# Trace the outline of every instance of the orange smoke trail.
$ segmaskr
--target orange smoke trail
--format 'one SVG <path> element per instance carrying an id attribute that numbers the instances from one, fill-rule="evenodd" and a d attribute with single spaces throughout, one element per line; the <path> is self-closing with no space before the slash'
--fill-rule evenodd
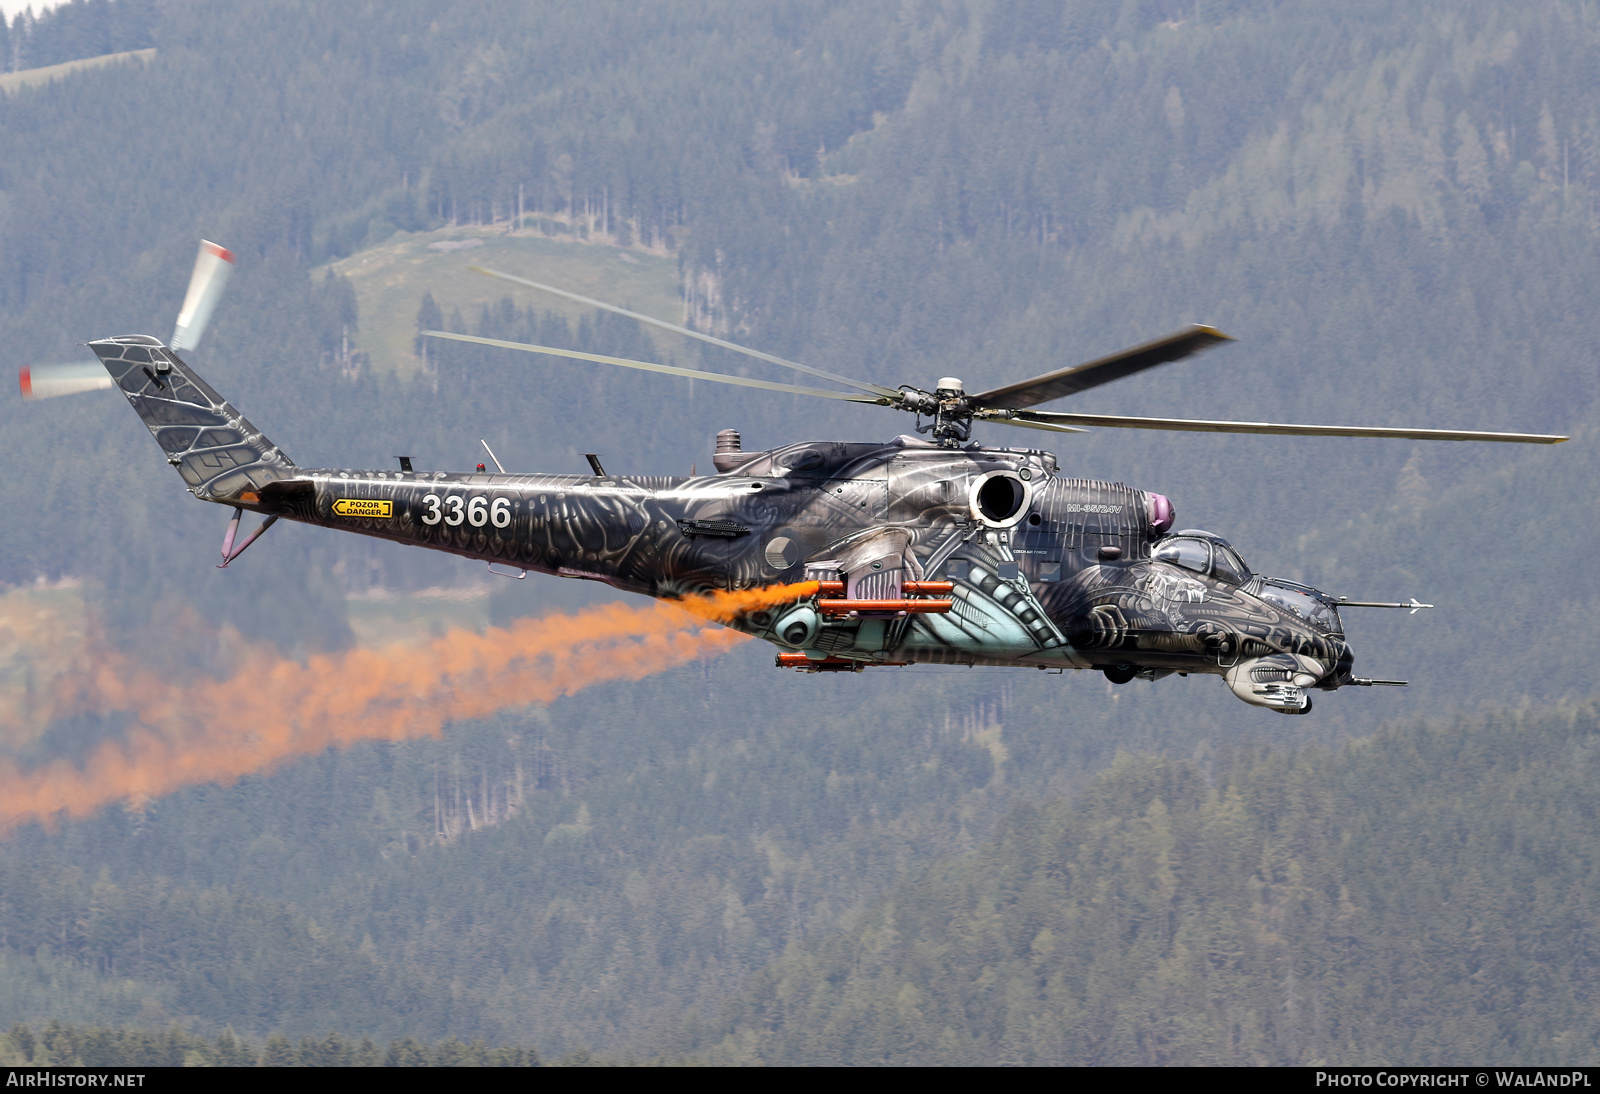
<path id="1" fill-rule="evenodd" d="M 440 733 L 446 723 L 534 702 L 546 702 L 603 681 L 637 679 L 731 647 L 747 636 L 699 622 L 727 623 L 741 613 L 788 603 L 817 591 L 815 582 L 714 593 L 640 606 L 617 604 L 526 620 L 481 634 L 458 628 L 420 648 L 359 649 L 298 663 L 258 651 L 229 679 L 171 680 L 112 659 L 103 661 L 76 700 L 104 711 L 131 711 L 139 725 L 125 740 L 99 746 L 81 770 L 65 760 L 27 773 L 0 763 L 0 830 L 58 815 L 84 816 L 113 801 L 162 795 L 189 785 L 233 780 L 294 758 L 365 740 L 398 740 Z"/>

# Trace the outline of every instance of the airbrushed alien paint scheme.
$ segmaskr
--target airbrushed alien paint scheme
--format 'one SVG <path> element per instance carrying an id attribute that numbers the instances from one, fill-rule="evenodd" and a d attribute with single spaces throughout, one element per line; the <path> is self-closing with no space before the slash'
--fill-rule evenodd
<path id="1" fill-rule="evenodd" d="M 1298 584 L 1254 575 L 1225 539 L 1200 531 L 1173 531 L 1174 509 L 1164 496 L 1113 483 L 1063 477 L 1050 452 L 967 443 L 975 420 L 1052 432 L 1081 432 L 1084 425 L 1192 431 L 1554 443 L 1566 438 L 1540 435 L 1053 414 L 1030 408 L 1205 349 L 1227 337 L 1202 325 L 1104 359 L 972 395 L 954 378 L 941 379 L 933 391 L 893 389 L 816 369 L 509 275 L 494 275 L 857 389 L 818 389 L 441 332 L 430 335 L 773 390 L 886 406 L 916 414 L 919 434 L 884 443 L 811 442 L 746 453 L 732 429 L 719 434 L 713 477 L 611 476 L 590 456 L 592 476 L 414 471 L 405 459 L 399 471 L 301 470 L 154 336 L 130 336 L 91 342 L 107 376 L 23 374 L 24 393 L 35 397 L 114 385 L 122 391 L 196 498 L 235 507 L 222 547 L 225 567 L 279 518 L 319 525 L 479 559 L 514 577 L 530 571 L 595 581 L 662 599 L 700 592 L 808 583 L 775 608 L 747 612 L 730 625 L 779 646 L 778 664 L 815 672 L 922 663 L 1098 670 L 1114 683 L 1195 673 L 1219 675 L 1240 700 L 1283 713 L 1306 713 L 1311 690 L 1401 682 L 1356 678 L 1339 615 L 1340 606 L 1428 607 L 1346 601 Z M 232 261 L 227 251 L 205 243 L 172 345 L 195 345 Z M 266 519 L 247 539 L 235 541 L 245 509 Z"/>
<path id="2" fill-rule="evenodd" d="M 736 436 L 722 435 L 716 476 L 684 478 L 299 469 L 156 339 L 135 336 L 90 344 L 197 497 L 264 514 L 445 551 L 510 569 L 602 581 L 620 589 L 658 597 L 815 580 L 820 591 L 779 610 L 750 612 L 732 625 L 785 649 L 778 662 L 816 671 L 924 663 L 1100 670 L 1115 683 L 1179 673 L 1217 673 L 1246 702 L 1291 714 L 1309 710 L 1308 689 L 1374 683 L 1354 678 L 1335 600 L 1310 588 L 1254 576 L 1226 542 L 1201 531 L 1169 534 L 1174 512 L 1166 498 L 1118 484 L 1060 477 L 1054 456 L 1038 450 L 943 446 L 905 435 L 888 444 L 807 443 L 759 453 L 738 452 Z M 237 516 L 223 549 L 228 562 L 250 542 L 233 547 Z"/>

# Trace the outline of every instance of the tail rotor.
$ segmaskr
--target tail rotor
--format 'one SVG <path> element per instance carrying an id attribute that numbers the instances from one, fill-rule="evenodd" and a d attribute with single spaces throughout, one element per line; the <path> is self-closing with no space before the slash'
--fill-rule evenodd
<path id="1" fill-rule="evenodd" d="M 97 362 L 24 366 L 18 371 L 22 398 L 30 401 L 108 388 L 114 385 L 105 369 Z"/>
<path id="2" fill-rule="evenodd" d="M 229 250 L 209 241 L 202 240 L 187 292 L 170 343 L 172 349 L 180 352 L 197 347 L 234 268 L 234 256 Z M 114 387 L 110 374 L 97 362 L 75 363 L 31 365 L 19 369 L 19 386 L 23 399 L 32 401 Z"/>
<path id="3" fill-rule="evenodd" d="M 230 251 L 214 243 L 202 240 L 183 306 L 180 311 L 169 347 L 179 352 L 197 347 L 224 288 L 234 268 L 234 257 Z"/>

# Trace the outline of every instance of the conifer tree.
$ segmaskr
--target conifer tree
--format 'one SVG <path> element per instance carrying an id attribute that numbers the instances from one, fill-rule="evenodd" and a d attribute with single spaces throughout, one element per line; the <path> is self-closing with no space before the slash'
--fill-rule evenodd
<path id="1" fill-rule="evenodd" d="M 275 1033 L 267 1038 L 258 1066 L 267 1067 L 294 1067 L 299 1061 L 298 1055 L 289 1040 L 280 1033 Z"/>

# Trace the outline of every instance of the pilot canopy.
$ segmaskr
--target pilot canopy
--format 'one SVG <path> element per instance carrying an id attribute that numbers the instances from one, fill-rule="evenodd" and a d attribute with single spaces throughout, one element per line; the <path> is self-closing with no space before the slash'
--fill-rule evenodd
<path id="1" fill-rule="evenodd" d="M 1152 549 L 1152 558 L 1235 585 L 1242 585 L 1250 579 L 1251 571 L 1240 556 L 1225 539 L 1205 531 L 1186 528 L 1163 538 Z"/>

